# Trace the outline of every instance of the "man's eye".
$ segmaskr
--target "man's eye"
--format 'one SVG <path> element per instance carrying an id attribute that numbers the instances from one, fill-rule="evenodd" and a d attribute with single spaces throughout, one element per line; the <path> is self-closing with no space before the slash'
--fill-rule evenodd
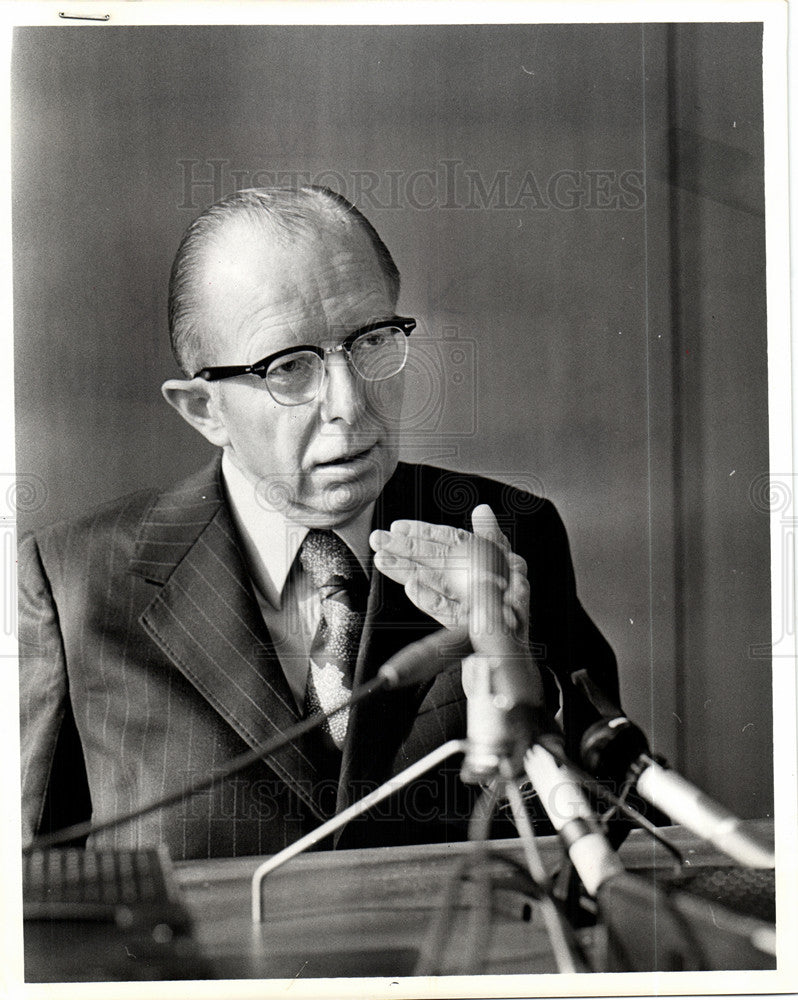
<path id="1" fill-rule="evenodd" d="M 283 381 L 298 381 L 312 377 L 316 371 L 318 359 L 314 355 L 304 354 L 300 355 L 288 356 L 275 362 L 269 369 L 268 378 Z"/>
<path id="2" fill-rule="evenodd" d="M 390 332 L 386 330 L 377 330 L 359 337 L 357 343 L 358 346 L 366 349 L 372 349 L 384 346 L 391 336 Z"/>

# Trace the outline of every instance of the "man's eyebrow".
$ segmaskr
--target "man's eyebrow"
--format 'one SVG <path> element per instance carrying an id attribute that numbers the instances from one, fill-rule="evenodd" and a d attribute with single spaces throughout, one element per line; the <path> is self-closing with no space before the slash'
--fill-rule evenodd
<path id="1" fill-rule="evenodd" d="M 325 336 L 308 337 L 293 344 L 286 344 L 282 346 L 276 346 L 267 354 L 250 363 L 257 364 L 260 360 L 271 357 L 275 354 L 280 354 L 295 350 L 300 351 L 309 347 L 316 348 L 329 343 L 339 344 L 364 330 L 383 324 L 388 324 L 400 318 L 394 311 L 380 318 L 374 318 L 361 325 L 351 328 L 343 324 L 339 324 L 331 328 Z"/>
<path id="2" fill-rule="evenodd" d="M 342 324 L 337 325 L 330 330 L 327 339 L 337 339 L 342 342 L 355 334 L 374 326 L 382 324 L 389 324 L 398 318 L 396 313 L 392 312 L 384 317 L 377 317 L 357 326 L 349 327 Z"/>

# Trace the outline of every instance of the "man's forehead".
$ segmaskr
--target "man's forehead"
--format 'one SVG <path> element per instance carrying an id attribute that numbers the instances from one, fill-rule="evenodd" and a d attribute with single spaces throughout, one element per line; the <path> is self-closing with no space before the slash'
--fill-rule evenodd
<path id="1" fill-rule="evenodd" d="M 266 226 L 247 219 L 234 219 L 210 240 L 199 264 L 203 287 L 213 292 L 226 288 L 243 292 L 272 289 L 275 294 L 334 283 L 341 280 L 385 281 L 385 277 L 372 244 L 360 227 L 333 220 L 295 233 L 272 232 Z"/>
<path id="2" fill-rule="evenodd" d="M 224 331 L 240 330 L 245 337 L 252 333 L 250 326 L 257 324 L 265 331 L 284 325 L 300 331 L 305 321 L 327 319 L 332 325 L 365 322 L 378 317 L 370 315 L 371 308 L 383 313 L 392 303 L 389 284 L 371 241 L 359 226 L 333 218 L 309 225 L 298 233 L 275 232 L 260 222 L 247 218 L 233 218 L 207 242 L 198 269 L 197 306 L 205 331 L 216 339 Z"/>

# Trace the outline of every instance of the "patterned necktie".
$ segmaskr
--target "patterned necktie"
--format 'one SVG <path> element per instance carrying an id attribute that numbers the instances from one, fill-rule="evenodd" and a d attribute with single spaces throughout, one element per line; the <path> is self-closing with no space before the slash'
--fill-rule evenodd
<path id="1" fill-rule="evenodd" d="M 330 530 L 310 530 L 299 551 L 300 562 L 319 594 L 321 605 L 321 619 L 311 647 L 305 702 L 306 715 L 311 715 L 331 710 L 344 701 L 351 693 L 354 671 L 364 619 L 367 594 L 366 579 L 356 559 L 345 543 Z M 350 709 L 344 707 L 323 724 L 322 731 L 339 751 L 344 745 Z"/>

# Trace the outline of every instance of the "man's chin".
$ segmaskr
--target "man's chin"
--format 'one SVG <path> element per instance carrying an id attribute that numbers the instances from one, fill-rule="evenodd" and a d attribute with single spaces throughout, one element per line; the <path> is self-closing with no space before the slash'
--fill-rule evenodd
<path id="1" fill-rule="evenodd" d="M 313 506 L 318 516 L 330 520 L 330 525 L 343 523 L 355 517 L 377 498 L 381 488 L 381 481 L 346 480 L 332 481 L 327 485 Z"/>
<path id="2" fill-rule="evenodd" d="M 304 502 L 296 502 L 284 511 L 286 517 L 307 527 L 323 529 L 340 527 L 355 519 L 376 497 L 358 497 L 356 501 L 342 485 L 340 489 L 333 487 L 321 497 Z"/>
<path id="3" fill-rule="evenodd" d="M 285 475 L 274 475 L 262 478 L 255 487 L 259 500 L 265 507 L 278 511 L 291 520 L 309 527 L 332 528 L 348 523 L 375 501 L 395 469 L 398 456 L 388 455 L 381 449 L 376 449 L 364 460 L 322 463 L 299 475 L 293 482 Z"/>
<path id="4" fill-rule="evenodd" d="M 377 499 L 388 477 L 381 463 L 372 460 L 353 471 L 346 462 L 339 468 L 333 465 L 316 467 L 311 474 L 312 491 L 304 502 L 296 505 L 303 509 L 298 518 L 310 527 L 336 527 L 353 519 Z"/>

